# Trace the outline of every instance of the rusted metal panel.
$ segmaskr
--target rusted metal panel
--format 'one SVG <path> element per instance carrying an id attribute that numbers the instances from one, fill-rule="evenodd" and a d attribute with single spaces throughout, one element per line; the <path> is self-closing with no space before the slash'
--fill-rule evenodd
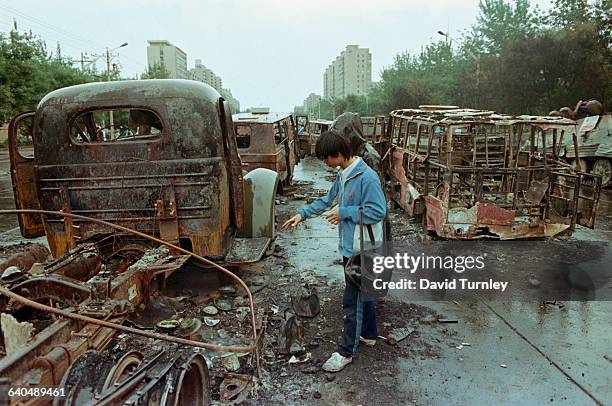
<path id="1" fill-rule="evenodd" d="M 21 209 L 27 208 L 40 209 L 40 205 L 38 193 L 38 188 L 34 166 L 35 162 L 33 158 L 22 156 L 18 148 L 19 138 L 18 129 L 21 123 L 33 118 L 36 112 L 26 112 L 15 116 L 10 122 L 8 132 L 9 147 L 11 163 L 10 167 L 16 208 Z M 24 237 L 31 238 L 44 235 L 44 229 L 41 217 L 35 214 L 19 214 L 18 219 L 21 232 Z M 33 130 L 31 124 L 29 131 Z"/>
<path id="2" fill-rule="evenodd" d="M 509 226 L 514 223 L 515 216 L 515 212 L 512 210 L 508 210 L 501 208 L 496 205 L 488 203 L 482 204 L 477 204 L 477 223 L 487 225 L 504 225 Z"/>

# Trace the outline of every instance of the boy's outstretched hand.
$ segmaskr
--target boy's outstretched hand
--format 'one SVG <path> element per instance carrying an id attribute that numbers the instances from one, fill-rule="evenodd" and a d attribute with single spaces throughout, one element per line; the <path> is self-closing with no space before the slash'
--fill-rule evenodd
<path id="1" fill-rule="evenodd" d="M 281 227 L 282 230 L 294 230 L 301 221 L 303 220 L 301 215 L 300 214 L 296 214 L 296 215 L 292 217 L 284 223 Z"/>

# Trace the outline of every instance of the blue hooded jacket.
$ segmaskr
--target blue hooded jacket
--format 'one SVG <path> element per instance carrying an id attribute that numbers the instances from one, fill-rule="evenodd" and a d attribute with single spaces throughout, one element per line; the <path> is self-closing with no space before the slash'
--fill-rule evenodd
<path id="1" fill-rule="evenodd" d="M 300 214 L 304 220 L 322 213 L 333 205 L 334 201 L 338 198 L 339 214 L 339 250 L 343 257 L 351 258 L 353 251 L 355 231 L 360 221 L 359 209 L 363 207 L 363 214 L 364 224 L 377 225 L 382 231 L 382 222 L 386 215 L 386 200 L 382 190 L 379 177 L 361 158 L 355 168 L 349 175 L 344 184 L 344 193 L 342 193 L 341 177 L 339 173 L 332 187 L 326 196 L 318 198 L 309 205 L 302 208 Z"/>

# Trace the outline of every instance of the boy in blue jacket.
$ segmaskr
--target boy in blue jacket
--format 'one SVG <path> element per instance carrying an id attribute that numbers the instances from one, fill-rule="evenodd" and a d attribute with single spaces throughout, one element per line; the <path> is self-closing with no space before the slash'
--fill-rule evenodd
<path id="1" fill-rule="evenodd" d="M 337 201 L 337 206 L 325 215 L 325 219 L 334 225 L 338 225 L 339 235 L 339 249 L 345 266 L 354 251 L 359 250 L 359 238 L 360 208 L 363 212 L 363 224 L 372 226 L 375 241 L 382 241 L 383 231 L 383 223 L 386 213 L 386 202 L 377 173 L 372 169 L 359 157 L 354 155 L 349 142 L 342 134 L 332 130 L 324 133 L 318 138 L 315 148 L 316 155 L 329 167 L 341 169 L 332 187 L 326 196 L 317 199 L 283 224 L 282 229 L 294 229 L 299 223 L 328 209 Z M 338 372 L 351 362 L 360 341 L 369 346 L 374 346 L 378 335 L 376 321 L 374 301 L 365 301 L 359 286 L 354 285 L 351 281 L 345 278 L 345 289 L 343 299 L 344 324 L 342 338 L 336 350 L 323 365 L 323 369 L 328 372 Z"/>

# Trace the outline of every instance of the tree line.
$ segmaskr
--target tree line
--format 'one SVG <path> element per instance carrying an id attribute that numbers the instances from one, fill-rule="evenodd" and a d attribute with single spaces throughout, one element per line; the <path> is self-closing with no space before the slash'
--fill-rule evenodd
<path id="1" fill-rule="evenodd" d="M 440 40 L 426 45 L 417 55 L 403 52 L 396 55 L 393 63 L 382 70 L 380 82 L 375 83 L 367 96 L 350 95 L 343 99 L 324 100 L 321 106 L 322 118 L 330 118 L 344 111 L 358 112 L 363 116 L 386 114 L 395 109 L 416 107 L 423 104 L 455 105 L 467 108 L 490 109 L 499 112 L 515 114 L 545 114 L 564 106 L 573 108 L 578 100 L 598 99 L 608 111 L 612 110 L 610 79 L 612 60 L 612 0 L 553 0 L 549 11 L 545 13 L 530 4 L 529 0 L 480 0 L 477 22 L 459 38 L 453 38 L 440 31 Z"/>

